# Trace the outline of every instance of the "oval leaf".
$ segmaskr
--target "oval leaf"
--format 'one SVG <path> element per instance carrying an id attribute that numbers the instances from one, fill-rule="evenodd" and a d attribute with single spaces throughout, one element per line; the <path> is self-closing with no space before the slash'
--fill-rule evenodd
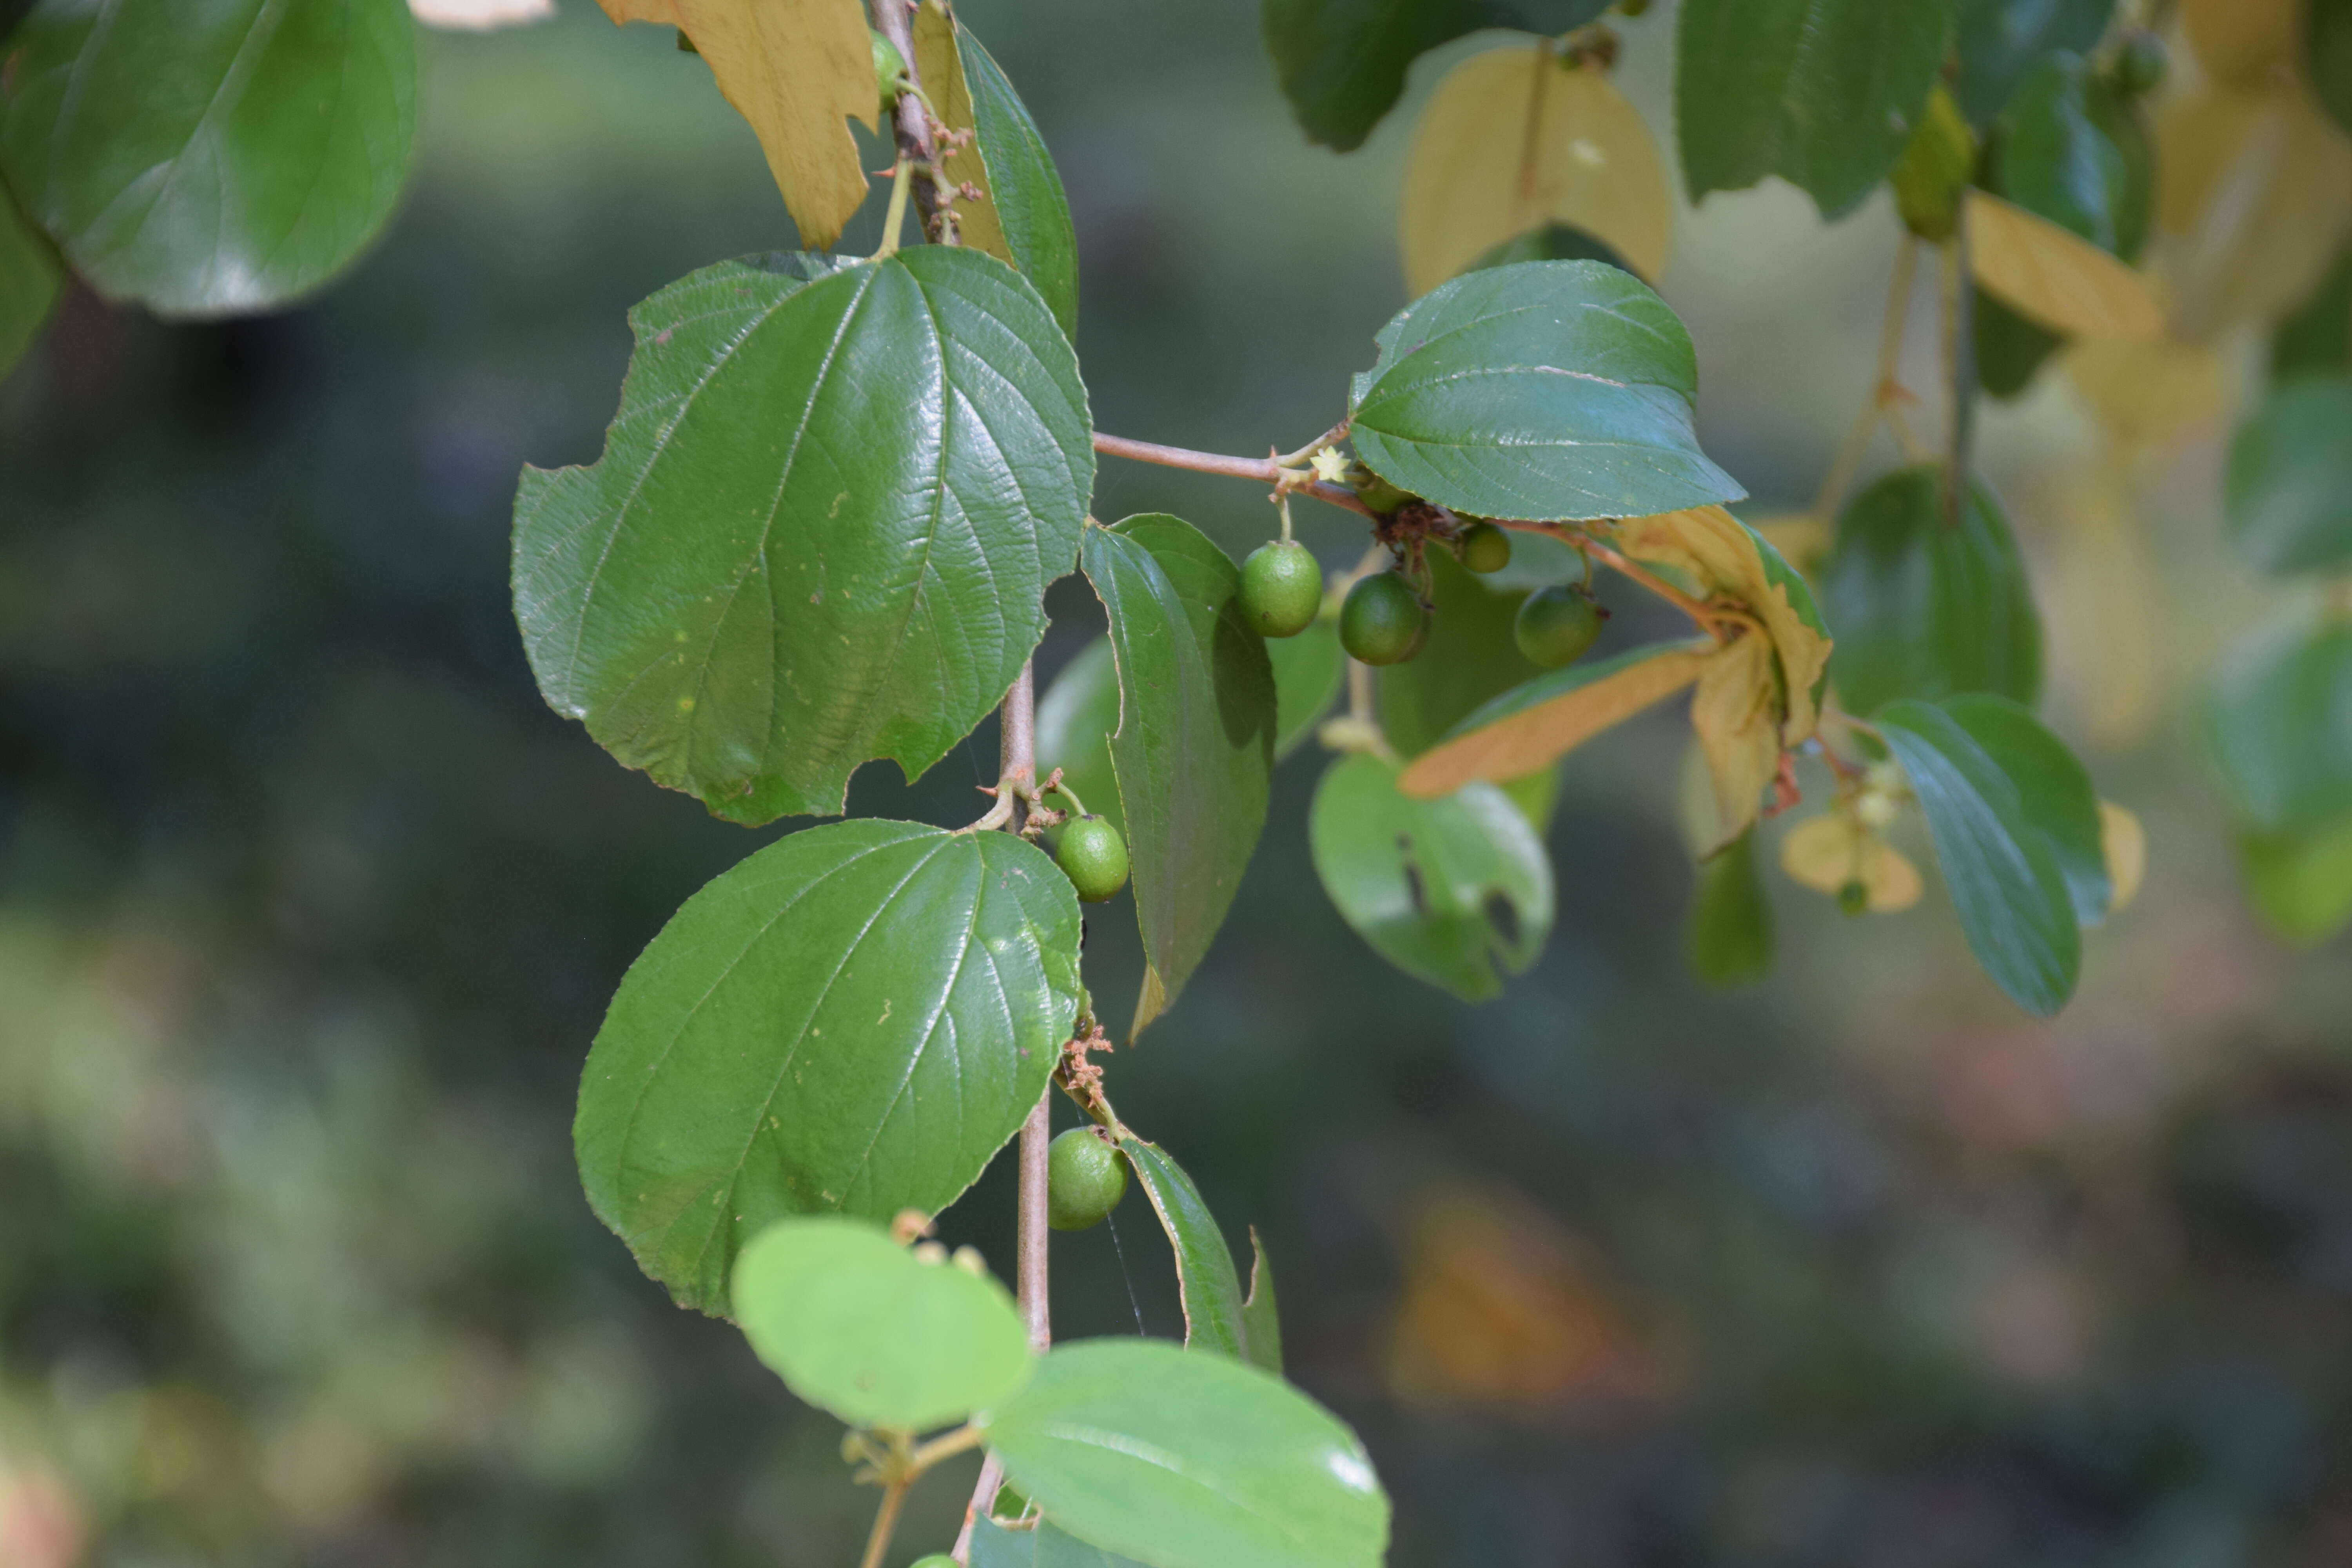
<path id="1" fill-rule="evenodd" d="M 1069 881 L 1041 851 L 1008 834 L 952 834 L 919 825 L 864 820 L 806 829 L 761 850 L 705 886 L 665 926 L 625 976 L 586 1063 L 575 1130 L 576 1154 L 592 1207 L 683 1305 L 722 1313 L 731 1260 L 743 1243 L 780 1217 L 835 1212 L 887 1222 L 905 1207 L 935 1214 L 968 1187 L 1040 1099 L 1077 1011 L 1079 912 Z"/>
<path id="2" fill-rule="evenodd" d="M 2273 837 L 2297 838 L 2352 816 L 2352 624 L 2326 620 L 2290 622 L 2249 637 L 2227 654 L 2216 674 L 2203 710 L 2208 751 L 2236 819 L 2244 827 Z"/>
<path id="3" fill-rule="evenodd" d="M 1123 812 L 1110 753 L 1110 737 L 1119 721 L 1119 698 L 1115 657 L 1108 637 L 1093 641 L 1065 667 L 1036 706 L 1036 759 L 1041 780 L 1059 768 L 1065 782 L 1092 813 L 1104 817 L 1125 833 Z"/>
<path id="4" fill-rule="evenodd" d="M 516 611 L 542 693 L 622 761 L 741 823 L 841 812 L 849 774 L 870 757 L 892 757 L 911 778 L 936 763 L 998 703 L 1045 632 L 1044 589 L 1073 559 L 1094 474 L 1089 416 L 1073 352 L 1033 288 L 992 257 L 927 245 L 875 264 L 839 265 L 807 256 L 720 263 L 669 287 L 631 312 L 637 346 L 603 460 L 592 467 L 524 471 L 515 513 Z"/>
<path id="5" fill-rule="evenodd" d="M 166 315 L 205 316 L 268 310 L 311 291 L 352 262 L 388 219 L 408 170 L 415 120 L 415 26 L 402 0 L 117 0 L 105 5 L 49 4 L 34 9 L 10 38 L 12 79 L 0 150 L 11 183 L 28 213 L 54 237 L 77 272 L 109 300 L 139 302 Z"/>
<path id="6" fill-rule="evenodd" d="M 1854 209 L 1895 165 L 1921 116 L 1951 39 L 1952 0 L 1686 0 L 1678 17 L 1675 110 L 1684 173 L 1694 202 L 1712 191 L 1741 189 L 1776 173 L 1811 194 L 1824 219 L 1835 219 Z"/>
<path id="7" fill-rule="evenodd" d="M 1949 699 L 1940 705 L 1984 750 L 2015 786 L 2023 820 L 2043 836 L 2067 884 L 2078 923 L 2088 928 L 2104 922 L 2116 895 L 2107 866 L 2099 802 L 2083 763 L 2027 710 L 2001 697 L 1969 695 Z"/>
<path id="8" fill-rule="evenodd" d="M 1970 190 L 1966 198 L 1966 229 L 1970 264 L 1979 285 L 2032 321 L 2052 331 L 2094 339 L 2153 337 L 2164 330 L 2163 311 L 2146 279 L 2119 259 L 2058 225 L 1980 190 Z"/>
<path id="9" fill-rule="evenodd" d="M 1598 262 L 1543 261 L 1479 270 L 1448 281 L 1408 308 L 1381 330 L 1375 366 L 1354 381 L 1350 429 L 1358 455 L 1378 474 L 1412 494 L 1477 517 L 1550 521 L 1644 515 L 1738 499 L 1745 491 L 1700 451 L 1692 423 L 1697 369 L 1683 324 L 1652 290 L 1623 269 Z"/>
<path id="10" fill-rule="evenodd" d="M 2335 569 L 2352 563 L 2352 374 L 2306 374 L 2277 384 L 2239 431 L 2231 447 L 2225 487 L 2228 531 L 2240 553 L 2262 571 L 2278 573 Z"/>
<path id="11" fill-rule="evenodd" d="M 1240 571 L 1215 543 L 1178 518 L 1149 513 L 1085 531 L 1081 563 L 1108 613 L 1121 697 L 1119 727 L 1111 741 L 1148 968 L 1130 1033 L 1139 1033 L 1171 1003 L 1204 955 L 1229 908 L 1265 820 L 1276 721 L 1275 684 L 1263 641 L 1238 606 Z"/>
<path id="12" fill-rule="evenodd" d="M 733 1313 L 759 1357 L 800 1397 L 855 1426 L 921 1430 L 956 1421 L 1013 1392 L 1033 1364 L 1024 1323 L 1013 1300 L 999 1282 L 945 1261 L 920 1261 L 876 1225 L 835 1216 L 782 1221 L 759 1234 L 737 1258 L 732 1285 Z"/>
<path id="13" fill-rule="evenodd" d="M 1947 527 L 1941 516 L 1941 468 L 1924 464 L 1887 475 L 1849 502 L 1839 518 L 1836 542 L 1820 576 L 1828 615 L 1839 632 L 1830 668 L 1848 710 L 1864 715 L 1897 697 L 1937 699 L 1961 692 L 1991 692 L 2030 705 L 2040 691 L 2042 636 L 2022 561 L 1999 503 L 1986 488 L 1973 480 L 1958 527 Z"/>
<path id="14" fill-rule="evenodd" d="M 1395 764 L 1365 752 L 1336 760 L 1318 785 L 1308 822 L 1315 867 L 1328 897 L 1353 930 L 1397 968 L 1472 1002 L 1499 995 L 1503 973 L 1520 973 L 1536 959 L 1548 938 L 1554 915 L 1553 878 L 1543 843 L 1510 798 L 1489 784 L 1471 783 L 1435 799 L 1417 799 L 1399 792 Z"/>
<path id="15" fill-rule="evenodd" d="M 2038 1017 L 2057 1013 L 2074 991 L 2080 967 L 2080 936 L 2072 895 L 2046 837 L 2027 817 L 2017 789 L 2002 768 L 1949 713 L 1931 704 L 1906 698 L 1881 710 L 1874 721 L 1927 816 L 1944 880 L 1973 952 L 1989 975 L 2019 1005 Z"/>
<path id="16" fill-rule="evenodd" d="M 1483 705 L 1456 726 L 1454 735 L 1412 762 L 1398 777 L 1397 787 L 1406 795 L 1425 800 L 1449 795 L 1471 783 L 1515 779 L 1542 768 L 1595 735 L 1700 679 L 1717 648 L 1710 641 L 1645 647 L 1601 662 L 1578 664 L 1541 676 Z"/>
<path id="17" fill-rule="evenodd" d="M 1699 866 L 1696 890 L 1683 930 L 1685 958 L 1694 974 L 1707 985 L 1727 988 L 1749 984 L 1764 977 L 1772 968 L 1775 946 L 1770 904 L 1756 865 L 1754 833 L 1751 828 Z"/>
<path id="18" fill-rule="evenodd" d="M 1227 1241 L 1189 1175 L 1159 1147 L 1123 1131 L 1118 1138 L 1163 1226 L 1176 1261 L 1180 1293 L 1187 1326 L 1186 1348 L 1211 1350 L 1235 1359 L 1252 1360 L 1243 1287 Z"/>
<path id="19" fill-rule="evenodd" d="M 1012 1480 L 1055 1523 L 1075 1536 L 1155 1568 L 1376 1568 L 1387 1543 L 1389 1508 L 1360 1442 L 1344 1426 L 1277 1377 L 1224 1357 L 1189 1354 L 1164 1342 L 1101 1340 L 1055 1349 L 1013 1397 L 983 1417 L 989 1441 Z"/>
<path id="20" fill-rule="evenodd" d="M 1660 156 L 1641 117 L 1597 63 L 1571 64 L 1548 44 L 1531 48 L 1505 48 L 1473 56 L 1448 73 L 1421 117 L 1406 165 L 1400 213 L 1401 247 L 1408 292 L 1423 295 L 1512 238 L 1554 223 L 1569 225 L 1603 242 L 1633 270 L 1653 282 L 1664 272 L 1671 244 L 1673 200 Z"/>

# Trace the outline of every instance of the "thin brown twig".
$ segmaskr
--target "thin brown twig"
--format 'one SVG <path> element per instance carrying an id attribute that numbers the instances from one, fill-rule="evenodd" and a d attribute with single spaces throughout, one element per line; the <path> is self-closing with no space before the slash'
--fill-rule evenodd
<path id="1" fill-rule="evenodd" d="M 1154 465 L 1259 482 L 1286 490 L 1307 495 L 1370 518 L 1377 515 L 1348 487 L 1318 480 L 1299 481 L 1295 463 L 1345 433 L 1344 424 L 1297 455 L 1255 458 L 1213 453 L 1118 437 L 1097 431 L 1091 440 L 1097 453 Z"/>
<path id="2" fill-rule="evenodd" d="M 904 1498 L 915 1477 L 908 1473 L 893 1476 L 885 1482 L 883 1495 L 861 1559 L 861 1568 L 880 1568 L 896 1527 Z"/>
<path id="3" fill-rule="evenodd" d="M 1812 515 L 1832 520 L 1869 447 L 1869 443 L 1882 419 L 1900 417 L 1897 401 L 1903 395 L 1899 384 L 1900 361 L 1916 269 L 1917 240 L 1906 231 L 1900 241 L 1882 325 L 1874 381 L 1864 405 L 1840 447 L 1816 497 Z"/>

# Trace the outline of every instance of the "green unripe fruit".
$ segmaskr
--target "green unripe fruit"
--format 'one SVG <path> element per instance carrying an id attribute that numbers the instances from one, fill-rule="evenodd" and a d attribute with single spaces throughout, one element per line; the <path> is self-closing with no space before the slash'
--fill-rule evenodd
<path id="1" fill-rule="evenodd" d="M 1427 637 L 1427 615 L 1416 592 L 1395 572 L 1382 572 L 1358 580 L 1342 605 L 1339 631 L 1342 646 L 1350 656 L 1365 665 L 1386 666 L 1407 661 L 1420 651 Z"/>
<path id="2" fill-rule="evenodd" d="M 1295 542 L 1275 540 L 1249 554 L 1242 568 L 1241 605 L 1251 625 L 1266 637 L 1290 637 L 1306 630 L 1318 616 L 1324 594 L 1321 569 L 1311 552 Z"/>
<path id="3" fill-rule="evenodd" d="M 2163 84 L 2168 72 L 2168 50 L 2160 37 L 2150 31 L 2135 32 L 2124 44 L 2115 61 L 2116 84 L 2126 95 L 2137 96 L 2151 92 Z"/>
<path id="4" fill-rule="evenodd" d="M 1868 891 L 1864 884 L 1858 880 L 1850 880 L 1841 886 L 1838 894 L 1838 901 L 1841 911 L 1849 916 L 1859 916 L 1866 912 L 1868 906 Z"/>
<path id="5" fill-rule="evenodd" d="M 1414 499 L 1410 494 L 1367 470 L 1366 477 L 1355 485 L 1358 499 L 1371 510 L 1384 515 L 1392 513 Z"/>
<path id="6" fill-rule="evenodd" d="M 1580 658 L 1599 637 L 1604 614 L 1580 585 L 1553 584 L 1536 591 L 1522 605 L 1514 622 L 1514 638 L 1521 653 L 1530 661 L 1545 668 L 1560 668 Z"/>
<path id="7" fill-rule="evenodd" d="M 917 1560 L 910 1568 L 961 1568 L 950 1554 L 943 1553 L 932 1553 Z"/>
<path id="8" fill-rule="evenodd" d="M 1129 1184 L 1125 1157 L 1092 1127 L 1067 1130 L 1053 1140 L 1049 1150 L 1048 1226 L 1064 1232 L 1088 1229 L 1107 1218 L 1123 1197 Z"/>
<path id="9" fill-rule="evenodd" d="M 1939 85 L 1933 90 L 1919 122 L 1889 178 L 1902 219 L 1912 232 L 1932 243 L 1942 243 L 1955 233 L 1960 205 L 1975 169 L 1978 151 L 1975 137 L 1951 95 Z"/>
<path id="10" fill-rule="evenodd" d="M 1091 814 L 1071 821 L 1064 830 L 1055 858 L 1069 878 L 1082 901 L 1099 902 L 1109 900 L 1127 883 L 1130 861 L 1121 836 L 1110 821 Z"/>
<path id="11" fill-rule="evenodd" d="M 872 59 L 880 103 L 881 117 L 887 130 L 888 121 L 895 113 L 900 81 L 907 72 L 906 61 L 894 43 L 878 29 L 869 28 Z"/>
<path id="12" fill-rule="evenodd" d="M 1651 0 L 1617 0 L 1616 10 L 1627 18 L 1637 18 L 1644 14 L 1650 9 Z"/>
<path id="13" fill-rule="evenodd" d="M 1489 574 L 1502 570 L 1510 563 L 1512 549 L 1508 533 L 1491 522 L 1480 521 L 1471 525 L 1462 535 L 1457 543 L 1458 557 L 1464 567 L 1474 573 Z"/>

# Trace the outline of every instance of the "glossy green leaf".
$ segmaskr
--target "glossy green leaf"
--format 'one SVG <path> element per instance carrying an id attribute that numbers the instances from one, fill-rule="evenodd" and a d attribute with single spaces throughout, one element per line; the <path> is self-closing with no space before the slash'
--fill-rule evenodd
<path id="1" fill-rule="evenodd" d="M 1059 768 L 1066 783 L 1092 813 L 1106 817 L 1124 834 L 1124 819 L 1110 753 L 1110 735 L 1118 724 L 1119 704 L 1116 661 L 1108 637 L 1092 642 L 1060 671 L 1037 704 L 1035 752 L 1041 779 Z"/>
<path id="2" fill-rule="evenodd" d="M 1133 868 L 1134 893 L 1148 968 L 1130 1033 L 1139 1033 L 1171 1004 L 1202 958 L 1228 910 L 1265 823 L 1276 728 L 1276 691 L 1265 644 L 1238 606 L 1240 571 L 1214 542 L 1176 517 L 1148 513 L 1084 531 L 1083 567 L 1108 613 L 1121 697 L 1119 728 L 1109 742 Z"/>
<path id="3" fill-rule="evenodd" d="M 2019 1005 L 2038 1017 L 2055 1014 L 2072 994 L 2080 970 L 2080 933 L 2072 895 L 2047 838 L 2028 818 L 2018 789 L 1994 758 L 1944 708 L 1906 698 L 1880 709 L 1874 720 L 1926 815 L 1944 880 L 1972 951 L 1990 976 Z"/>
<path id="4" fill-rule="evenodd" d="M 1000 261 L 969 249 L 923 246 L 875 264 L 791 256 L 720 263 L 667 288 L 630 314 L 637 345 L 603 459 L 593 467 L 525 470 L 515 510 L 514 583 L 518 618 L 543 695 L 624 762 L 741 823 L 842 811 L 849 774 L 869 758 L 890 757 L 913 777 L 953 748 L 1002 698 L 1045 632 L 1044 587 L 1070 568 L 1092 483 L 1091 421 L 1070 345 L 1033 287 Z"/>
<path id="5" fill-rule="evenodd" d="M 1979 289 L 1974 291 L 1970 315 L 1978 383 L 1983 392 L 1997 399 L 2013 398 L 2023 393 L 2064 342 L 2060 337 L 2016 312 L 1997 296 Z"/>
<path id="6" fill-rule="evenodd" d="M 2339 570 L 2352 563 L 2352 372 L 2306 374 L 2274 385 L 2238 431 L 2231 449 L 2225 485 L 2227 531 L 2239 552 L 2258 569 L 2272 573 Z"/>
<path id="7" fill-rule="evenodd" d="M 1939 704 L 2000 766 L 2017 791 L 2022 819 L 2043 836 L 2064 879 L 2079 925 L 2098 926 L 2105 920 L 2114 891 L 2105 858 L 2098 799 L 2087 772 L 2074 753 L 2028 710 L 2002 697 L 1973 695 L 1951 698 Z"/>
<path id="8" fill-rule="evenodd" d="M 1935 699 L 1964 692 L 1989 692 L 2031 705 L 2041 680 L 2041 632 L 2022 561 L 1998 502 L 1985 487 L 1972 481 L 1959 524 L 1948 528 L 1941 516 L 1941 468 L 1923 464 L 1887 475 L 1849 502 L 1839 518 L 1835 543 L 1819 576 L 1827 618 L 1838 630 L 1831 670 L 1847 710 L 1864 715 L 1899 697 Z"/>
<path id="9" fill-rule="evenodd" d="M 1011 1297 L 998 1281 L 940 1259 L 924 1263 L 871 1222 L 828 1216 L 782 1221 L 763 1230 L 742 1249 L 732 1275 L 732 1310 L 756 1353 L 798 1396 L 855 1426 L 884 1426 L 919 1431 L 957 1421 L 1012 1393 L 1033 1364 L 1024 1322 Z"/>
<path id="10" fill-rule="evenodd" d="M 1952 37 L 1952 0 L 1684 0 L 1677 30 L 1676 119 L 1685 184 L 1694 201 L 1715 190 L 1739 190 L 1776 173 L 1811 194 L 1825 219 L 1853 211 L 1893 168 L 1918 122 Z"/>
<path id="11" fill-rule="evenodd" d="M 1012 1528 L 987 1518 L 975 1519 L 971 1547 L 971 1568 L 1139 1568 L 1132 1560 L 1081 1542 L 1059 1529 L 1049 1520 L 1041 1520 L 1032 1528 Z"/>
<path id="12" fill-rule="evenodd" d="M 1068 1533 L 1154 1568 L 1376 1568 L 1387 1545 L 1389 1507 L 1360 1443 L 1343 1425 L 1280 1379 L 1239 1361 L 1186 1352 L 1165 1342 L 1128 1339 L 1087 1342 L 1054 1350 L 1013 1396 L 983 1417 L 989 1441 L 1012 1480 Z"/>
<path id="13" fill-rule="evenodd" d="M 921 825 L 862 819 L 806 829 L 764 848 L 706 885 L 675 914 L 625 975 L 584 1068 L 574 1140 L 592 1207 L 683 1305 L 723 1312 L 730 1268 L 740 1247 L 778 1218 L 835 1212 L 886 1222 L 906 1207 L 936 1214 L 971 1184 L 1042 1096 L 1078 1006 L 1079 911 L 1069 881 L 1041 851 L 1008 834 L 952 834 Z"/>
<path id="14" fill-rule="evenodd" d="M 1075 228 L 1064 187 L 1042 134 L 1008 79 L 971 33 L 959 23 L 957 37 L 966 84 L 971 99 L 978 151 L 987 170 L 986 188 L 1014 265 L 1034 285 L 1066 335 L 1075 338 L 1078 293 L 1078 262 Z"/>
<path id="15" fill-rule="evenodd" d="M 1346 656 L 1339 641 L 1336 621 L 1321 618 L 1296 637 L 1266 639 L 1265 643 L 1276 683 L 1277 705 L 1276 759 L 1287 756 L 1314 733 L 1346 682 Z"/>
<path id="16" fill-rule="evenodd" d="M 2320 101 L 2344 130 L 2352 132 L 2352 0 L 2305 0 L 2305 68 Z"/>
<path id="17" fill-rule="evenodd" d="M 1503 974 L 1522 973 L 1541 952 L 1554 916 L 1553 878 L 1544 845 L 1512 801 L 1493 784 L 1473 784 L 1433 800 L 1415 800 L 1398 792 L 1396 765 L 1367 752 L 1335 760 L 1318 785 L 1308 819 L 1312 858 L 1327 893 L 1349 925 L 1396 967 L 1473 1002 L 1500 994 Z"/>
<path id="18" fill-rule="evenodd" d="M 2320 289 L 2294 315 L 2279 325 L 2271 341 L 2270 369 L 2273 380 L 2284 380 L 2301 372 L 2352 370 L 2352 249 L 2347 249 Z"/>
<path id="19" fill-rule="evenodd" d="M 2266 924 L 2283 939 L 2300 947 L 2313 947 L 2339 934 L 2352 922 L 2352 816 L 2307 832 L 2283 835 L 2246 834 L 2238 842 L 2249 898 Z"/>
<path id="20" fill-rule="evenodd" d="M 1474 516 L 1540 521 L 1649 515 L 1737 499 L 1745 491 L 1700 451 L 1693 426 L 1697 370 L 1690 341 L 1679 320 L 1646 285 L 1621 268 L 1592 261 L 1537 261 L 1466 273 L 1442 285 L 1401 312 L 1379 333 L 1377 363 L 1352 384 L 1351 433 L 1357 454 L 1378 474 L 1406 491 Z"/>
<path id="21" fill-rule="evenodd" d="M 2261 631 L 2234 647 L 2220 664 L 2203 708 L 2207 751 L 2236 821 L 2247 830 L 2275 837 L 2299 837 L 2352 817 L 2352 622 L 2297 618 Z"/>
<path id="22" fill-rule="evenodd" d="M 1969 123 L 1980 129 L 1992 125 L 2037 64 L 2055 50 L 2087 56 L 2103 38 L 2116 0 L 1959 0 L 1957 21 L 1958 75 L 1955 95 Z"/>
<path id="23" fill-rule="evenodd" d="M 0 137 L 0 161 L 27 212 L 53 236 L 77 272 L 103 296 L 174 315 L 208 316 L 272 309 L 314 289 L 352 261 L 389 217 L 409 167 L 415 113 L 415 26 L 402 0 L 111 0 L 102 5 L 51 0 L 37 7 L 12 37 L 11 89 Z"/>
<path id="24" fill-rule="evenodd" d="M 1252 1359 L 1242 1283 L 1224 1235 L 1188 1174 L 1158 1146 L 1127 1133 L 1118 1140 L 1161 1223 L 1176 1260 L 1180 1290 L 1187 1328 L 1186 1347 L 1209 1350 L 1237 1359 Z"/>
<path id="25" fill-rule="evenodd" d="M 51 243 L 26 216 L 4 185 L 0 184 L 0 376 L 5 376 L 35 341 L 53 308 L 64 280 L 64 270 Z"/>
<path id="26" fill-rule="evenodd" d="M 1776 951 L 1770 902 L 1758 867 L 1754 843 L 1757 831 L 1752 827 L 1698 867 L 1696 892 L 1683 928 L 1685 958 L 1693 973 L 1706 984 L 1727 988 L 1756 983 L 1770 972 Z"/>
<path id="27" fill-rule="evenodd" d="M 1361 144 L 1370 132 L 1399 100 L 1411 64 L 1421 54 L 1472 31 L 1494 26 L 1555 36 L 1591 21 L 1607 10 L 1612 0 L 1264 0 L 1261 26 L 1283 91 L 1309 139 L 1345 153 Z"/>
<path id="28" fill-rule="evenodd" d="M 1389 742 L 1405 756 L 1416 755 L 1448 734 L 1463 718 L 1496 696 L 1543 672 L 1520 653 L 1512 628 L 1525 593 L 1492 590 L 1443 551 L 1429 552 L 1434 608 L 1425 648 L 1412 660 L 1379 669 L 1376 676 L 1377 716 Z"/>
<path id="29" fill-rule="evenodd" d="M 1517 235 L 1486 250 L 1464 268 L 1465 272 L 1484 270 L 1526 261 L 1558 260 L 1588 260 L 1602 262 L 1632 272 L 1621 255 L 1604 241 L 1574 226 L 1554 223 Z"/>
<path id="30" fill-rule="evenodd" d="M 1250 1226 L 1253 1263 L 1248 1294 L 1244 1300 L 1243 1315 L 1248 1341 L 1250 1361 L 1264 1371 L 1281 1376 L 1284 1367 L 1276 1289 L 1269 1256 L 1255 1226 Z"/>

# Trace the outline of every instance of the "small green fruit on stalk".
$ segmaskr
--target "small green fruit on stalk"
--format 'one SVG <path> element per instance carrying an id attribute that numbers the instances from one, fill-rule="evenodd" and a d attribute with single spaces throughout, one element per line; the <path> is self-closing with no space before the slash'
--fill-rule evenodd
<path id="1" fill-rule="evenodd" d="M 1056 855 L 1057 862 L 1073 883 L 1081 900 L 1100 903 L 1115 896 L 1127 880 L 1129 873 L 1129 855 L 1119 832 L 1110 822 L 1096 815 L 1077 816 L 1064 829 Z"/>
<path id="2" fill-rule="evenodd" d="M 1261 546 L 1247 558 L 1242 569 L 1241 603 L 1251 626 L 1266 637 L 1287 637 L 1298 635 L 1313 624 L 1320 611 L 1323 595 L 1321 568 L 1309 550 L 1293 541 L 1276 540 Z"/>
<path id="3" fill-rule="evenodd" d="M 1340 640 L 1349 655 L 1365 665 L 1384 666 L 1405 662 L 1418 654 L 1427 638 L 1427 614 L 1416 591 L 1395 572 L 1382 572 L 1361 578 L 1350 590 L 1341 608 Z"/>
<path id="4" fill-rule="evenodd" d="M 1536 591 L 1522 605 L 1514 622 L 1514 639 L 1524 657 L 1544 668 L 1560 668 L 1580 658 L 1599 637 L 1604 614 L 1581 584 L 1553 584 Z"/>
<path id="5" fill-rule="evenodd" d="M 1089 1127 L 1067 1130 L 1054 1140 L 1049 1149 L 1048 1223 L 1055 1230 L 1075 1231 L 1090 1228 L 1105 1220 L 1124 1196 L 1129 1180 L 1125 1158 L 1097 1129 Z"/>

